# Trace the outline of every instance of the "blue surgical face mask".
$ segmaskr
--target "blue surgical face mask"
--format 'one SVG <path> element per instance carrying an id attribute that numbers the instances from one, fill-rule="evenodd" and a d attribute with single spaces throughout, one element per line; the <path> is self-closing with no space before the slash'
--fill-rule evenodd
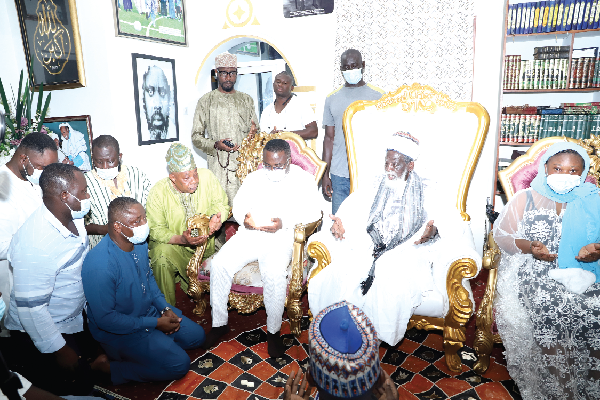
<path id="1" fill-rule="evenodd" d="M 0 296 L 0 320 L 1 320 L 4 314 L 6 309 L 6 305 L 4 301 Z"/>
<path id="2" fill-rule="evenodd" d="M 81 210 L 77 211 L 71 209 L 67 203 L 65 203 L 70 210 L 71 210 L 71 214 L 73 219 L 80 219 L 84 217 L 90 210 L 91 206 L 91 203 L 89 198 L 81 200 L 67 191 L 67 193 L 73 197 L 78 201 L 80 202 L 81 206 Z"/>
<path id="3" fill-rule="evenodd" d="M 362 78 L 362 69 L 360 68 L 358 69 L 357 69 L 342 71 L 344 78 L 348 84 L 357 84 Z"/>

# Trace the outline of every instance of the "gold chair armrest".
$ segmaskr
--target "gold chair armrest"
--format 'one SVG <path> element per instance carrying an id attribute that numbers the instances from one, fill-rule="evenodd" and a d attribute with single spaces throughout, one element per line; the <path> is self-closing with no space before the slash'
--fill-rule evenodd
<path id="1" fill-rule="evenodd" d="M 476 326 L 477 326 L 474 343 L 474 348 L 478 356 L 478 361 L 474 366 L 474 370 L 481 375 L 488 369 L 490 361 L 490 355 L 495 341 L 496 343 L 500 340 L 495 338 L 492 332 L 492 326 L 494 321 L 493 314 L 493 302 L 495 295 L 498 267 L 501 257 L 501 252 L 495 241 L 490 231 L 483 257 L 483 265 L 489 272 L 485 292 L 476 314 Z"/>
<path id="2" fill-rule="evenodd" d="M 308 282 L 315 276 L 324 268 L 331 263 L 331 256 L 326 246 L 322 243 L 318 241 L 312 241 L 308 246 L 307 251 L 309 256 L 313 258 L 317 261 L 317 266 L 313 268 L 309 277 Z"/>
<path id="3" fill-rule="evenodd" d="M 202 315 L 206 306 L 203 304 L 202 300 L 204 289 L 198 278 L 198 272 L 201 266 L 203 257 L 208 243 L 208 240 L 204 244 L 197 246 L 194 254 L 188 263 L 186 270 L 186 273 L 189 280 L 188 294 L 196 301 L 197 305 L 193 312 L 198 315 Z M 204 214 L 199 215 L 195 215 L 187 220 L 187 228 L 191 230 L 197 229 L 197 236 L 208 235 L 209 231 L 209 225 L 210 217 Z"/>

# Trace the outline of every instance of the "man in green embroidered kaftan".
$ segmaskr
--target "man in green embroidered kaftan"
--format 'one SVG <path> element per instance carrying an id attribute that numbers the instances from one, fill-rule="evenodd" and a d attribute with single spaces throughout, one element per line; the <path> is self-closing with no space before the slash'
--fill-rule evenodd
<path id="1" fill-rule="evenodd" d="M 215 58 L 215 66 L 218 83 L 218 88 L 206 94 L 200 98 L 197 104 L 193 121 L 192 136 L 192 141 L 195 146 L 207 154 L 208 169 L 213 172 L 227 193 L 229 204 L 231 204 L 241 184 L 235 173 L 238 167 L 237 151 L 243 140 L 247 135 L 256 133 L 258 126 L 258 122 L 252 97 L 245 93 L 236 91 L 234 87 L 237 77 L 237 57 L 229 53 L 222 53 Z M 231 146 L 223 142 L 228 141 Z"/>
<path id="2" fill-rule="evenodd" d="M 187 294 L 188 284 L 186 268 L 198 245 L 208 242 L 203 258 L 205 259 L 212 255 L 215 251 L 213 234 L 220 229 L 222 222 L 228 218 L 229 208 L 226 195 L 219 182 L 212 172 L 206 169 L 197 169 L 193 156 L 189 148 L 179 143 L 173 143 L 169 149 L 166 156 L 169 177 L 158 181 L 150 191 L 146 205 L 147 220 L 150 228 L 149 249 L 150 263 L 158 286 L 169 304 L 175 305 L 175 283 L 180 282 L 182 288 Z M 192 237 L 187 227 L 187 220 L 197 214 L 204 214 L 211 217 L 209 226 L 210 231 L 208 236 Z"/>

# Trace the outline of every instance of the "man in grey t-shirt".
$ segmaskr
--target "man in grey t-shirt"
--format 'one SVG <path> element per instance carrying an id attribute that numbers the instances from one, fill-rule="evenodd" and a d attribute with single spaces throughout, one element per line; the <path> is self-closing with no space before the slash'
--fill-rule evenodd
<path id="1" fill-rule="evenodd" d="M 323 121 L 325 128 L 325 135 L 323 145 L 323 159 L 328 165 L 322 179 L 322 185 L 323 193 L 328 197 L 332 198 L 332 214 L 336 213 L 340 205 L 349 194 L 350 184 L 345 139 L 342 123 L 344 112 L 350 104 L 358 100 L 378 100 L 383 94 L 382 90 L 366 83 L 362 76 L 365 66 L 361 53 L 354 49 L 348 49 L 341 55 L 340 68 L 346 83 L 328 96 L 325 102 Z"/>

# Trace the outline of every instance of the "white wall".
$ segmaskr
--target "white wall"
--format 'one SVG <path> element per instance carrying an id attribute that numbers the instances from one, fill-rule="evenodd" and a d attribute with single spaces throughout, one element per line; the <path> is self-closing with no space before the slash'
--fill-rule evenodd
<path id="1" fill-rule="evenodd" d="M 91 115 L 94 136 L 110 133 L 120 141 L 125 163 L 142 167 L 154 183 L 166 175 L 164 155 L 170 143 L 138 147 L 131 63 L 131 52 L 175 59 L 178 94 L 180 141 L 191 147 L 191 129 L 194 110 L 199 97 L 209 90 L 208 79 L 201 79 L 206 70 L 211 68 L 214 60 L 208 58 L 197 82 L 196 77 L 205 58 L 220 43 L 230 37 L 257 37 L 269 42 L 288 60 L 300 86 L 317 86 L 313 99 L 317 99 L 316 115 L 322 139 L 321 119 L 324 99 L 332 89 L 333 72 L 331 68 L 335 42 L 335 14 L 291 19 L 284 19 L 279 0 L 253 0 L 253 18 L 257 19 L 259 25 L 249 24 L 243 27 L 224 29 L 227 19 L 226 12 L 229 1 L 186 1 L 188 47 L 183 47 L 115 37 L 113 9 L 111 0 L 100 1 L 78 0 L 77 5 L 87 87 L 67 90 L 53 91 L 49 117 L 76 115 Z M 475 0 L 477 20 L 476 49 L 473 100 L 481 103 L 491 115 L 490 133 L 472 183 L 467 205 L 477 246 L 481 251 L 483 240 L 485 198 L 492 195 L 496 153 L 495 149 L 500 88 L 503 29 L 503 0 Z M 0 42 L 2 46 L 2 60 L 0 64 L 0 78 L 17 88 L 19 71 L 26 68 L 14 0 L 0 0 Z M 236 41 L 220 46 L 217 52 L 230 48 Z M 200 156 L 195 159 L 201 167 L 205 162 Z M 452 155 L 442 162 L 452 162 Z"/>

